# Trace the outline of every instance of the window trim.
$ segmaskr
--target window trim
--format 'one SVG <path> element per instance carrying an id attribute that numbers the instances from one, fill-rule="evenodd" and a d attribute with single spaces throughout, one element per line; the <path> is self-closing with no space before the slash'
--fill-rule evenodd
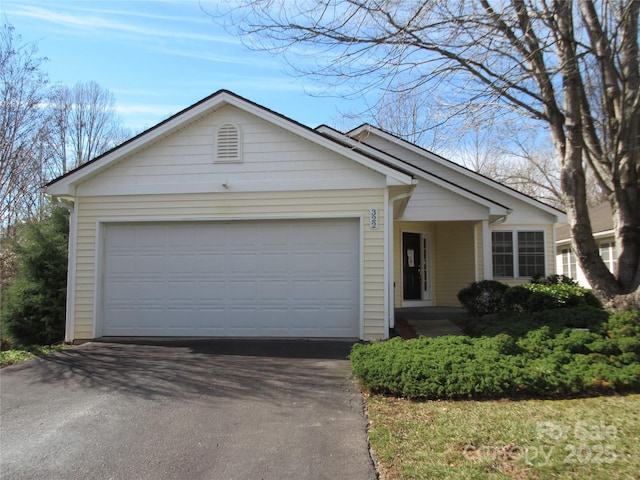
<path id="1" fill-rule="evenodd" d="M 491 230 L 491 243 L 490 248 L 493 249 L 493 232 L 512 232 L 512 238 L 513 272 L 513 276 L 500 276 L 493 274 L 494 278 L 501 279 L 514 279 L 531 278 L 531 275 L 523 276 L 520 275 L 520 270 L 518 236 L 519 233 L 542 233 L 543 251 L 543 265 L 544 269 L 543 276 L 546 277 L 548 273 L 547 236 L 547 232 L 545 228 L 537 229 L 533 228 L 513 229 L 504 228 L 502 229 L 495 229 Z M 492 264 L 493 262 L 493 254 L 492 250 Z M 492 273 L 496 273 L 493 270 Z"/>

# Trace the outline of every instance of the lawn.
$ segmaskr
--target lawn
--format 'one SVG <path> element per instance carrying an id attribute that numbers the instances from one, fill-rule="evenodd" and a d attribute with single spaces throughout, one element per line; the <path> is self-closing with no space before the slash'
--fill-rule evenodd
<path id="1" fill-rule="evenodd" d="M 577 479 L 640 479 L 640 395 L 614 396 L 565 400 L 431 401 L 419 402 L 370 394 L 366 399 L 370 424 L 369 435 L 372 451 L 377 460 L 382 480 L 413 479 Z"/>

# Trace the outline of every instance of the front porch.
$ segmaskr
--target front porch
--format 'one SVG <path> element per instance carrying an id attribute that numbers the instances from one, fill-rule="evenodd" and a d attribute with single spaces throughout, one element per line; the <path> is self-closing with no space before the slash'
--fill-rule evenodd
<path id="1" fill-rule="evenodd" d="M 460 307 L 457 297 L 458 292 L 473 282 L 487 277 L 484 271 L 485 257 L 484 250 L 491 248 L 482 239 L 482 223 L 477 221 L 394 221 L 394 306 L 398 309 L 429 307 Z"/>
<path id="2" fill-rule="evenodd" d="M 459 307 L 411 307 L 407 308 L 399 308 L 395 309 L 395 314 L 396 324 L 399 328 L 403 321 L 407 323 L 416 333 L 419 336 L 432 337 L 447 335 L 464 335 L 462 328 L 462 322 L 467 316 L 466 311 Z"/>

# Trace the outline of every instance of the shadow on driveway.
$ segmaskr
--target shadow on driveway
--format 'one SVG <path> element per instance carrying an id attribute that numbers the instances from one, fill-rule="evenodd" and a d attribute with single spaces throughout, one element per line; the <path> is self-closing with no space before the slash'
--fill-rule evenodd
<path id="1" fill-rule="evenodd" d="M 348 357 L 352 343 L 343 341 L 285 340 L 229 340 L 136 341 L 87 343 L 39 359 L 39 367 L 31 377 L 31 381 L 45 384 L 62 382 L 69 388 L 84 388 L 101 389 L 144 398 L 157 398 L 168 397 L 194 400 L 203 395 L 227 399 L 252 397 L 280 402 L 284 394 L 306 396 L 311 383 L 318 389 L 325 385 L 334 386 L 336 382 L 350 383 Z"/>
<path id="2" fill-rule="evenodd" d="M 368 451 L 362 400 L 351 378 L 348 356 L 352 343 L 337 341 L 257 340 L 196 340 L 192 341 L 94 342 L 70 348 L 2 371 L 2 471 L 14 478 L 85 478 L 88 471 L 92 478 L 264 478 L 282 479 L 327 478 L 375 479 L 376 475 Z"/>

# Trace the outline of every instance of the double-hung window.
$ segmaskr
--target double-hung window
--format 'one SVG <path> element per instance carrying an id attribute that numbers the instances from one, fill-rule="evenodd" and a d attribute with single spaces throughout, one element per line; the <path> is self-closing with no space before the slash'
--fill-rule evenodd
<path id="1" fill-rule="evenodd" d="M 615 243 L 614 241 L 610 241 L 606 242 L 601 242 L 599 245 L 599 252 L 602 259 L 607 267 L 611 272 L 615 272 L 617 260 L 617 255 Z"/>
<path id="2" fill-rule="evenodd" d="M 564 248 L 561 250 L 562 266 L 562 274 L 568 277 L 573 278 L 577 278 L 577 268 L 576 257 L 571 248 Z"/>
<path id="3" fill-rule="evenodd" d="M 493 231 L 492 236 L 493 277 L 502 278 L 532 277 L 538 275 L 545 276 L 546 269 L 545 264 L 544 231 Z"/>

